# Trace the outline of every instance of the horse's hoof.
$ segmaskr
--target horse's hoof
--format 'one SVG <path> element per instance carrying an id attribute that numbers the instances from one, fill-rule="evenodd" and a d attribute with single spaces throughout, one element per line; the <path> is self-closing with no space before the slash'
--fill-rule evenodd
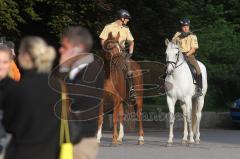
<path id="1" fill-rule="evenodd" d="M 195 144 L 199 145 L 200 144 L 200 140 L 196 140 L 195 143 Z"/>
<path id="2" fill-rule="evenodd" d="M 195 143 L 195 141 L 189 141 L 187 145 L 190 147 L 192 147 Z"/>
<path id="3" fill-rule="evenodd" d="M 118 145 L 122 145 L 123 144 L 122 140 L 118 140 L 117 143 Z"/>
<path id="4" fill-rule="evenodd" d="M 102 142 L 99 140 L 97 140 L 97 143 L 100 144 Z"/>
<path id="5" fill-rule="evenodd" d="M 168 142 L 167 145 L 167 147 L 172 147 L 173 146 L 173 142 Z"/>
<path id="6" fill-rule="evenodd" d="M 167 143 L 167 147 L 172 147 L 173 145 L 173 143 Z"/>
<path id="7" fill-rule="evenodd" d="M 112 142 L 111 146 L 113 147 L 117 147 L 118 146 L 118 142 Z"/>
<path id="8" fill-rule="evenodd" d="M 195 144 L 195 141 L 189 141 L 189 144 Z"/>
<path id="9" fill-rule="evenodd" d="M 184 145 L 188 144 L 188 141 L 186 140 L 182 140 L 182 144 Z"/>
<path id="10" fill-rule="evenodd" d="M 114 147 L 118 145 L 118 140 L 117 139 L 113 139 L 112 142 L 112 146 Z"/>
<path id="11" fill-rule="evenodd" d="M 138 145 L 144 145 L 144 141 L 143 140 L 139 140 L 138 143 Z"/>

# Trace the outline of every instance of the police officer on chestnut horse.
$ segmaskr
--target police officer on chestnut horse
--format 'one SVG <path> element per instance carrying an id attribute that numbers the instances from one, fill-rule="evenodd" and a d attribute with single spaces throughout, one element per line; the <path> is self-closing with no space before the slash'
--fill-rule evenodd
<path id="1" fill-rule="evenodd" d="M 130 98 L 135 98 L 136 95 L 134 90 L 133 83 L 132 73 L 131 70 L 130 59 L 133 53 L 134 47 L 134 39 L 127 25 L 127 24 L 131 18 L 131 17 L 130 13 L 127 10 L 121 9 L 117 12 L 117 20 L 114 22 L 106 25 L 100 35 L 101 43 L 104 49 L 104 43 L 107 39 L 110 32 L 115 38 L 119 32 L 120 35 L 119 40 L 120 41 L 118 41 L 121 47 L 121 51 L 126 58 L 126 62 L 127 74 L 130 87 Z M 126 44 L 128 44 L 128 47 L 126 47 Z"/>

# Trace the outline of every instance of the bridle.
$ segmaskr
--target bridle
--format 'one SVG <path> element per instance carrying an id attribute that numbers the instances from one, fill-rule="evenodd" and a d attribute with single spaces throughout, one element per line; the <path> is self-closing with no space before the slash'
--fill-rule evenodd
<path id="1" fill-rule="evenodd" d="M 171 64 L 174 69 L 178 68 L 180 66 L 184 63 L 184 59 L 181 64 L 177 65 L 179 61 L 180 54 L 181 52 L 179 48 L 178 47 L 177 60 L 175 61 L 166 61 L 167 65 L 170 64 Z"/>

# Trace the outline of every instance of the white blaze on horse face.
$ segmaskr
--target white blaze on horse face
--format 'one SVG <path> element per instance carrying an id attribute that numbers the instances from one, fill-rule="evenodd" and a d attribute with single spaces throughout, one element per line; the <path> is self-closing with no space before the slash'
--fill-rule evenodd
<path id="1" fill-rule="evenodd" d="M 168 63 L 167 66 L 167 73 L 170 74 L 173 72 L 174 68 L 176 65 L 176 63 L 178 59 L 178 53 L 179 51 L 177 45 L 173 44 L 175 43 L 169 42 L 167 47 L 166 54 L 166 62 Z"/>

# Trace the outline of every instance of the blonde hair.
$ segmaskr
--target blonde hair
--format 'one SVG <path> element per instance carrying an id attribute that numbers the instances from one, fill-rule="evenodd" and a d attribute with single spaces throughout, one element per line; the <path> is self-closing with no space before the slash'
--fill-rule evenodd
<path id="1" fill-rule="evenodd" d="M 19 55 L 24 54 L 28 54 L 31 58 L 33 64 L 34 70 L 35 68 L 37 72 L 42 73 L 47 73 L 51 70 L 53 62 L 56 56 L 56 53 L 54 48 L 48 45 L 47 44 L 42 38 L 34 36 L 29 36 L 31 37 L 25 37 L 21 42 L 19 51 Z M 24 68 L 26 66 L 22 66 L 24 70 Z M 27 65 L 26 68 L 28 67 Z"/>

